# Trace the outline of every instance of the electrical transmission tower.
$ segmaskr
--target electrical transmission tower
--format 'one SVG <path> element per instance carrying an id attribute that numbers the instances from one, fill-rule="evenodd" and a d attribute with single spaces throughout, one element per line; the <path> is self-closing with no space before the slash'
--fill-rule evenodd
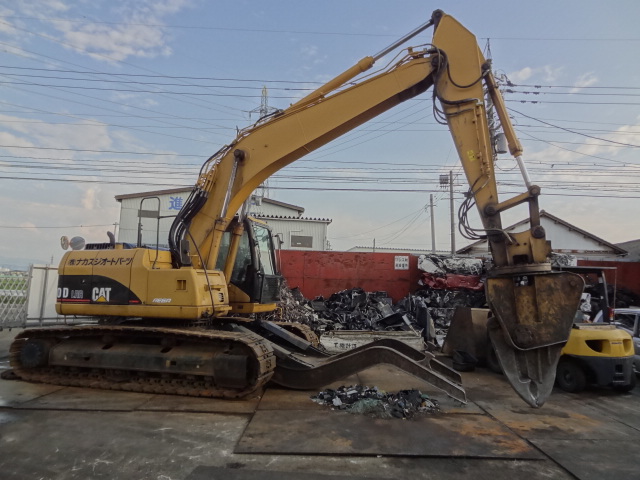
<path id="1" fill-rule="evenodd" d="M 270 114 L 278 111 L 278 108 L 270 107 L 268 103 L 268 90 L 266 86 L 263 86 L 262 90 L 260 107 L 249 111 L 249 117 L 253 113 L 258 113 L 259 115 L 258 122 L 266 117 Z M 269 188 L 268 179 L 263 182 L 263 184 L 259 187 L 260 193 L 256 192 L 256 197 L 260 198 L 268 198 Z"/>

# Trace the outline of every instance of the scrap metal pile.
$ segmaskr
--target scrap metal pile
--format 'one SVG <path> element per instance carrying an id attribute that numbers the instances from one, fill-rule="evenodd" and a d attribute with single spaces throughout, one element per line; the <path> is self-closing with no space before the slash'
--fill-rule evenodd
<path id="1" fill-rule="evenodd" d="M 318 335 L 335 330 L 362 331 L 405 331 L 422 332 L 426 340 L 433 340 L 435 336 L 444 334 L 449 325 L 456 307 L 461 306 L 478 308 L 485 306 L 485 299 L 482 280 L 485 273 L 485 268 L 481 260 L 429 255 L 420 257 L 418 265 L 423 272 L 420 282 L 422 288 L 394 304 L 385 291 L 366 292 L 361 288 L 353 288 L 335 293 L 327 298 L 321 296 L 311 300 L 306 299 L 298 288 L 290 289 L 285 284 L 282 289 L 280 307 L 272 316 L 279 321 L 295 321 L 309 325 Z"/>
<path id="2" fill-rule="evenodd" d="M 363 414 L 378 418 L 390 418 L 409 419 L 421 414 L 430 414 L 439 412 L 439 405 L 437 401 L 415 389 L 409 390 L 404 390 L 394 393 L 387 393 L 375 387 L 371 388 L 359 385 L 345 387 L 341 386 L 337 389 L 328 389 L 320 392 L 311 399 L 317 403 L 329 406 L 333 409 L 337 409 L 351 413 Z"/>
<path id="3" fill-rule="evenodd" d="M 366 331 L 419 331 L 425 329 L 428 324 L 428 314 L 423 300 L 419 297 L 413 299 L 411 295 L 394 306 L 386 292 L 366 292 L 360 288 L 353 288 L 332 294 L 329 298 L 317 297 L 313 300 L 306 299 L 297 288 L 290 289 L 282 288 L 279 310 L 274 314 L 280 321 L 295 321 L 309 325 L 319 335 L 325 332 L 336 330 Z"/>
<path id="4" fill-rule="evenodd" d="M 419 283 L 423 288 L 415 294 L 424 298 L 430 315 L 433 320 L 438 333 L 444 333 L 450 324 L 454 312 L 457 307 L 465 307 L 480 308 L 485 306 L 486 302 L 484 291 L 484 278 L 486 274 L 486 264 L 478 259 L 430 254 L 428 255 L 420 255 L 418 259 L 418 268 L 422 273 Z"/>

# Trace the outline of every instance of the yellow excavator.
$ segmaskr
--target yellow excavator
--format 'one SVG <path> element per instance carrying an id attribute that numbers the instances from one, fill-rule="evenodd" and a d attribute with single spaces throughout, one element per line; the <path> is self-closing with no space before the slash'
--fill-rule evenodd
<path id="1" fill-rule="evenodd" d="M 380 114 L 432 88 L 434 113 L 450 130 L 470 188 L 462 220 L 469 230 L 488 238 L 495 265 L 485 286 L 491 309 L 490 334 L 502 367 L 517 393 L 534 408 L 543 404 L 552 389 L 559 354 L 567 339 L 583 287 L 582 278 L 570 273 L 552 271 L 548 258 L 551 247 L 540 224 L 538 201 L 540 189 L 531 183 L 522 159 L 522 151 L 491 70 L 473 35 L 456 20 L 437 9 L 430 20 L 374 56 L 369 56 L 284 110 L 265 116 L 204 162 L 196 184 L 169 231 L 169 251 L 115 243 L 88 244 L 84 250 L 69 251 L 60 262 L 57 311 L 61 315 L 99 317 L 97 325 L 28 329 L 20 333 L 11 346 L 11 361 L 15 374 L 24 380 L 101 388 L 216 397 L 242 397 L 258 390 L 269 380 L 293 388 L 316 388 L 380 362 L 390 363 L 427 381 L 461 401 L 467 401 L 458 374 L 428 354 L 385 339 L 338 356 L 323 356 L 312 333 L 305 326 L 260 320 L 261 313 L 275 310 L 281 281 L 275 262 L 273 241 L 268 227 L 245 215 L 251 193 L 277 171 Z M 499 201 L 494 168 L 494 137 L 488 125 L 487 102 L 493 103 L 511 152 L 523 173 L 524 193 Z M 529 205 L 530 229 L 519 233 L 507 233 L 501 226 L 501 212 L 520 204 Z M 432 42 L 401 50 L 388 65 L 370 73 L 375 63 L 430 26 L 434 31 Z M 466 212 L 476 203 L 483 227 L 475 230 L 468 226 Z"/>

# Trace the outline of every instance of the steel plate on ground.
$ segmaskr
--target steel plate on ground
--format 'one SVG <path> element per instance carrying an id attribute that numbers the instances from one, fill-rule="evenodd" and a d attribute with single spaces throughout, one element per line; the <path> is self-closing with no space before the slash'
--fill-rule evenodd
<path id="1" fill-rule="evenodd" d="M 592 391 L 581 392 L 581 396 L 583 403 L 593 410 L 628 426 L 640 431 L 640 389 L 637 388 L 629 394 L 623 394 L 610 390 L 601 389 Z"/>
<path id="2" fill-rule="evenodd" d="M 537 439 L 531 441 L 540 449 L 560 465 L 581 480 L 601 480 L 605 479 L 626 480 L 637 480 L 640 476 L 637 452 L 638 447 L 637 438 L 629 441 L 594 439 Z M 615 452 L 615 457 L 608 457 L 607 452 Z"/>
<path id="3" fill-rule="evenodd" d="M 235 453 L 312 454 L 343 455 L 432 456 L 492 458 L 543 458 L 537 450 L 494 420 L 485 415 L 432 415 L 406 421 L 397 419 L 376 419 L 365 416 L 333 411 L 259 411 L 255 414 L 236 447 Z"/>
<path id="4" fill-rule="evenodd" d="M 298 480 L 303 477 L 306 480 L 366 480 L 372 477 L 358 477 L 342 475 L 338 476 L 305 472 L 288 472 L 268 470 L 257 470 L 241 469 L 233 466 L 229 468 L 202 466 L 195 469 L 185 480 Z"/>
<path id="5" fill-rule="evenodd" d="M 557 395 L 541 409 L 533 409 L 518 403 L 477 401 L 478 405 L 485 410 L 493 417 L 523 438 L 530 440 L 539 438 L 576 439 L 617 439 L 621 442 L 628 442 L 640 436 L 637 430 L 620 421 L 616 420 L 602 411 L 595 410 L 588 406 L 581 403 L 567 401 L 567 396 Z"/>
<path id="6" fill-rule="evenodd" d="M 148 393 L 127 392 L 119 391 L 108 391 L 97 389 L 78 387 L 57 387 L 59 389 L 47 395 L 41 396 L 30 401 L 20 405 L 20 408 L 33 409 L 72 410 L 101 411 L 130 411 L 135 410 L 149 401 L 155 395 Z M 27 382 L 19 382 L 24 385 Z"/>
<path id="7" fill-rule="evenodd" d="M 156 395 L 137 409 L 141 411 L 196 412 L 249 414 L 254 412 L 257 407 L 259 400 L 257 396 L 240 399 L 227 399 L 209 398 L 189 397 L 174 395 Z"/>

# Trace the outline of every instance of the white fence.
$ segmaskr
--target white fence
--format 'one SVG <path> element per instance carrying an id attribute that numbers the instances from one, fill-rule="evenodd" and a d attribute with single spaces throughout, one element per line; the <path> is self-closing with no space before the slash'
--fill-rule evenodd
<path id="1" fill-rule="evenodd" d="M 29 285 L 29 275 L 25 272 L 0 272 L 0 328 L 7 326 L 21 326 L 26 323 L 27 293 Z"/>
<path id="2" fill-rule="evenodd" d="M 49 265 L 33 265 L 28 272 L 0 272 L 0 329 L 33 326 L 39 326 L 85 322 L 90 319 L 86 317 L 67 317 L 58 315 L 55 310 L 58 278 L 57 267 Z"/>

